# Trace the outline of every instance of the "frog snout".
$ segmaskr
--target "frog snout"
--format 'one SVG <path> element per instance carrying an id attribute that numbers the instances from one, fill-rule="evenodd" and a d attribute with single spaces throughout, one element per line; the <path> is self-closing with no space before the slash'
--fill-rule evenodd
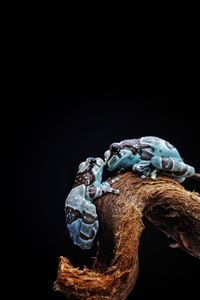
<path id="1" fill-rule="evenodd" d="M 109 150 L 107 150 L 104 155 L 105 159 L 105 163 L 108 169 L 111 170 L 112 170 L 113 166 L 119 159 L 118 155 L 114 154 Z"/>
<path id="2" fill-rule="evenodd" d="M 98 165 L 100 167 L 104 166 L 105 164 L 104 160 L 102 158 L 98 157 L 97 159 L 96 157 L 96 165 Z"/>
<path id="3" fill-rule="evenodd" d="M 107 163 L 111 157 L 112 155 L 111 156 L 111 152 L 112 151 L 108 150 L 104 153 L 104 158 L 106 165 Z"/>

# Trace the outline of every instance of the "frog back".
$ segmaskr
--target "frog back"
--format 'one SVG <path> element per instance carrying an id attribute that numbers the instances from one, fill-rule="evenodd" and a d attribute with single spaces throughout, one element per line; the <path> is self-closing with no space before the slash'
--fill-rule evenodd
<path id="1" fill-rule="evenodd" d="M 75 209 L 79 209 L 81 206 L 83 200 L 85 200 L 86 190 L 86 186 L 83 184 L 80 185 L 75 187 L 70 191 L 70 192 L 65 202 L 65 207 L 70 206 L 74 208 Z"/>
<path id="2" fill-rule="evenodd" d="M 140 138 L 140 144 L 141 148 L 146 148 L 144 147 L 151 148 L 152 154 L 154 156 L 170 157 L 174 157 L 181 160 L 179 161 L 182 161 L 182 159 L 177 149 L 171 144 L 167 141 L 163 139 L 157 137 L 152 136 L 148 136 Z"/>

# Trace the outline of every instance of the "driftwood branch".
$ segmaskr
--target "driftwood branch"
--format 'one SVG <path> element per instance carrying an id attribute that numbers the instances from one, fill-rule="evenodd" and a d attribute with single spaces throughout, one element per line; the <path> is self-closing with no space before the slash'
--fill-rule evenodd
<path id="1" fill-rule="evenodd" d="M 57 278 L 54 284 L 54 289 L 61 292 L 70 299 L 104 299 L 121 300 L 126 299 L 134 287 L 137 278 L 138 270 L 138 249 L 140 241 L 140 237 L 144 227 L 142 220 L 143 216 L 147 217 L 154 225 L 168 236 L 174 239 L 174 243 L 171 247 L 179 247 L 195 257 L 200 258 L 200 196 L 196 193 L 187 191 L 176 181 L 167 177 L 159 176 L 156 181 L 148 178 L 143 180 L 131 172 L 127 172 L 118 176 L 121 180 L 113 186 L 120 189 L 120 195 L 107 194 L 96 200 L 96 204 L 101 226 L 99 233 L 99 249 L 92 269 L 85 268 L 82 270 L 74 268 L 68 258 L 60 257 Z"/>

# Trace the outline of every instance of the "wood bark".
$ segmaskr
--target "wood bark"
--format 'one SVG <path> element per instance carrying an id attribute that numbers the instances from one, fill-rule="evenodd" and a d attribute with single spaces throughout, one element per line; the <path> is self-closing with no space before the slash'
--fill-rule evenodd
<path id="1" fill-rule="evenodd" d="M 200 197 L 197 193 L 186 191 L 183 186 L 173 179 L 163 176 L 159 176 L 155 181 L 150 178 L 143 180 L 132 172 L 127 172 L 119 175 L 120 179 L 113 187 L 120 189 L 120 195 L 106 194 L 95 201 L 100 222 L 99 239 L 99 247 L 92 269 L 84 268 L 85 269 L 74 268 L 68 258 L 60 257 L 58 269 L 57 278 L 54 284 L 54 289 L 61 292 L 69 299 L 89 299 L 87 300 L 102 299 L 121 300 L 126 299 L 134 287 L 138 273 L 138 251 L 141 234 L 144 229 L 142 218 L 146 216 L 156 227 L 174 240 L 172 247 L 178 247 L 199 259 L 200 257 Z"/>

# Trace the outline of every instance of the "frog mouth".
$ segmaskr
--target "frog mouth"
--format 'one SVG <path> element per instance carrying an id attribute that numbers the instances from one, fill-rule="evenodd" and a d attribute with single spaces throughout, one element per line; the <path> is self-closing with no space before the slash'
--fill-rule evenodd
<path id="1" fill-rule="evenodd" d="M 115 154 L 114 154 L 109 150 L 108 149 L 105 153 L 105 164 L 110 170 L 114 168 L 115 168 L 116 165 L 119 161 L 122 156 L 120 152 L 119 152 Z"/>
<path id="2" fill-rule="evenodd" d="M 105 163 L 108 164 L 108 162 L 112 163 L 114 159 L 115 160 L 116 160 L 116 156 L 120 159 L 122 156 L 120 152 L 119 152 L 115 154 L 113 154 L 109 149 L 108 151 L 110 152 L 108 156 L 105 160 Z"/>

